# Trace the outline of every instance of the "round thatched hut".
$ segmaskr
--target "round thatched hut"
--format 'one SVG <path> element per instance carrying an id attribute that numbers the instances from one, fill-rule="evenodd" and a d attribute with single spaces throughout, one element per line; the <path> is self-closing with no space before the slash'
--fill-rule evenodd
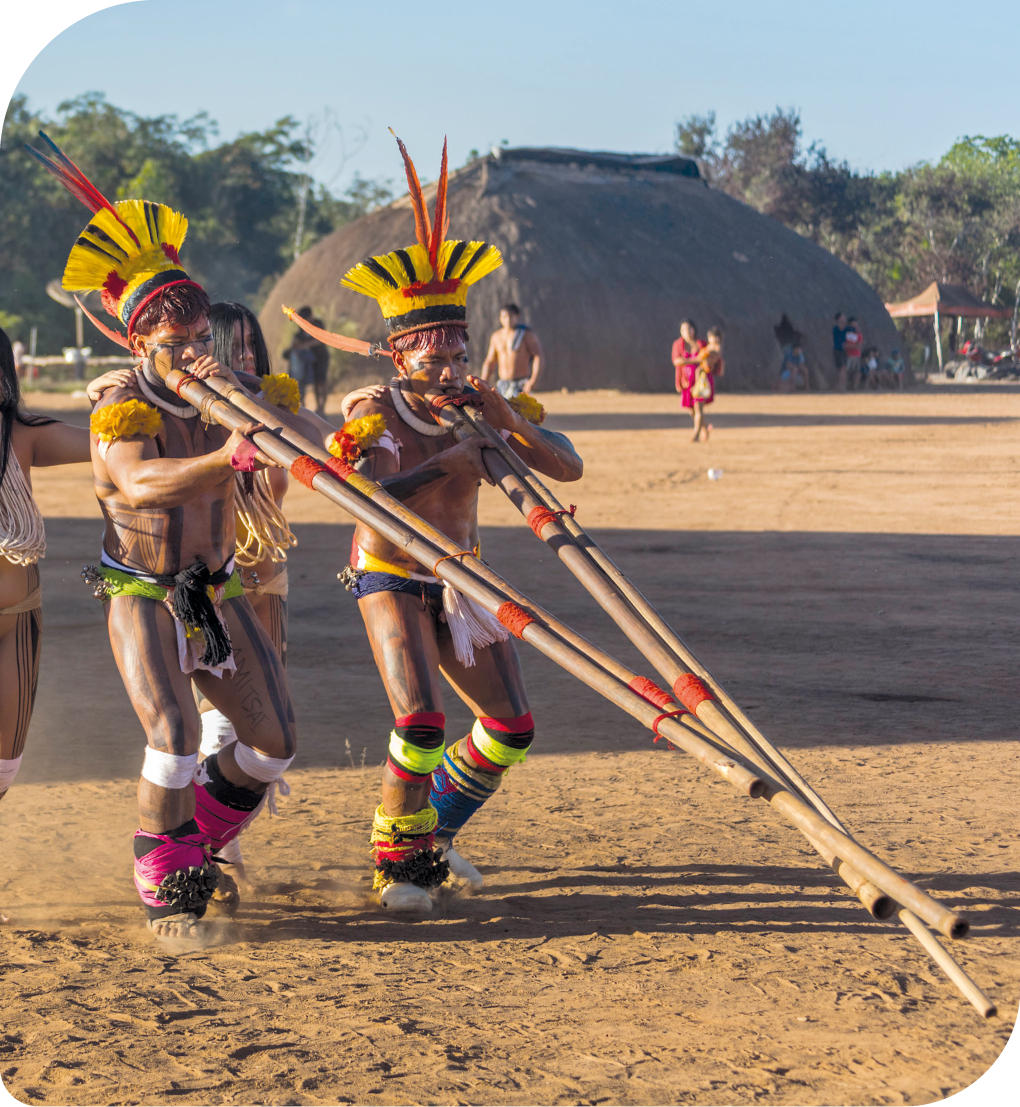
<path id="1" fill-rule="evenodd" d="M 515 300 L 542 340 L 548 361 L 541 388 L 612 388 L 659 392 L 674 388 L 670 349 L 681 318 L 692 317 L 702 334 L 713 323 L 724 328 L 727 370 L 724 386 L 733 389 L 770 388 L 776 380 L 785 341 L 802 341 L 816 387 L 834 383 L 831 331 L 834 312 L 841 310 L 858 317 L 868 344 L 877 345 L 884 356 L 902 343 L 879 296 L 851 269 L 817 245 L 708 185 L 695 159 L 678 156 L 648 157 L 549 149 L 501 149 L 450 175 L 450 235 L 491 241 L 502 250 L 506 264 L 473 289 L 468 302 L 475 366 L 479 365 L 502 302 Z M 407 196 L 333 233 L 300 257 L 270 292 L 261 316 L 271 351 L 280 351 L 290 331 L 279 306 L 310 304 L 333 330 L 346 320 L 348 332 L 372 340 L 384 338 L 384 327 L 376 302 L 340 287 L 343 272 L 369 254 L 386 252 L 414 241 L 413 215 Z M 435 186 L 425 192 L 432 203 Z"/>

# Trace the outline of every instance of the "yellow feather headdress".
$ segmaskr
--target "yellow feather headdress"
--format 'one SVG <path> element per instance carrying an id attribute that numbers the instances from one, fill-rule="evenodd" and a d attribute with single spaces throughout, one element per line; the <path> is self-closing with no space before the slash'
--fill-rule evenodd
<path id="1" fill-rule="evenodd" d="M 124 325 L 130 335 L 134 320 L 145 305 L 162 289 L 172 285 L 184 284 L 199 287 L 181 266 L 179 251 L 187 234 L 188 220 L 165 205 L 141 200 L 128 200 L 111 204 L 83 173 L 44 133 L 40 131 L 53 156 L 48 156 L 27 145 L 27 150 L 94 214 L 72 248 L 62 279 L 62 286 L 69 291 L 101 291 L 104 308 Z"/>
<path id="2" fill-rule="evenodd" d="M 417 244 L 385 255 L 369 257 L 352 268 L 342 279 L 342 285 L 377 300 L 385 318 L 390 338 L 443 325 L 466 325 L 466 302 L 468 288 L 501 265 L 502 257 L 497 247 L 482 241 L 446 240 L 448 218 L 446 205 L 448 180 L 447 149 L 445 139 L 436 200 L 434 218 L 430 221 L 417 173 L 403 143 L 396 138 L 404 163 L 415 219 Z"/>

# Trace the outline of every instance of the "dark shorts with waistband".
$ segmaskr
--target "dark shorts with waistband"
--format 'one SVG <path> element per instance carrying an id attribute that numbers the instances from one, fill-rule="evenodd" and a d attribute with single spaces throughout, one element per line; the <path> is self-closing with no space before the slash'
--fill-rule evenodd
<path id="1" fill-rule="evenodd" d="M 432 609 L 434 616 L 443 610 L 443 584 L 415 580 L 384 572 L 368 572 L 357 570 L 349 565 L 340 578 L 357 601 L 378 592 L 400 592 L 415 596 L 421 599 L 423 607 Z"/>

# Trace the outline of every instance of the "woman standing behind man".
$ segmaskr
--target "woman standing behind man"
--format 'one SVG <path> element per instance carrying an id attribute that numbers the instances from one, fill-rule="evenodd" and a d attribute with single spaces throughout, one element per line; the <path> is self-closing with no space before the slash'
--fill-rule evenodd
<path id="1" fill-rule="evenodd" d="M 710 424 L 704 424 L 704 406 L 714 401 L 714 377 L 723 375 L 724 366 L 721 354 L 722 331 L 718 328 L 711 328 L 708 332 L 708 342 L 698 338 L 695 324 L 690 320 L 684 320 L 680 326 L 680 336 L 672 345 L 672 359 L 675 369 L 675 389 L 681 396 L 681 407 L 691 412 L 693 420 L 693 442 L 706 441 L 712 428 Z"/>

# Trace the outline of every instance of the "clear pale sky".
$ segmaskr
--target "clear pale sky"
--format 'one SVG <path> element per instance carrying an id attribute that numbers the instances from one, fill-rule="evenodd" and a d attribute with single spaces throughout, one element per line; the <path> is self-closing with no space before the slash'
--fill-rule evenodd
<path id="1" fill-rule="evenodd" d="M 817 0 L 715 0 L 698 2 L 575 0 L 453 0 L 440 4 L 329 0 L 136 0 L 83 17 L 35 54 L 24 50 L 11 76 L 36 108 L 52 111 L 60 101 L 92 89 L 103 91 L 112 103 L 144 115 L 209 111 L 223 138 L 265 127 L 286 113 L 305 119 L 330 109 L 352 136 L 357 125 L 367 127 L 370 141 L 336 178 L 340 158 L 327 153 L 313 169 L 320 179 L 341 187 L 352 175 L 398 177 L 399 163 L 387 126 L 405 138 L 424 176 L 435 177 L 443 133 L 449 134 L 452 164 L 461 165 L 472 147 L 483 149 L 506 138 L 511 145 L 556 145 L 635 152 L 668 151 L 675 119 L 714 108 L 722 125 L 783 105 L 800 109 L 806 143 L 816 139 L 859 170 L 898 169 L 923 159 L 937 159 L 961 134 L 1020 134 L 1020 106 L 1010 54 L 1020 36 L 1020 4 L 1015 0 L 981 0 L 979 22 L 970 22 L 967 7 L 947 0 L 858 0 L 840 5 Z M 100 6 L 71 0 L 20 1 L 34 18 Z"/>

